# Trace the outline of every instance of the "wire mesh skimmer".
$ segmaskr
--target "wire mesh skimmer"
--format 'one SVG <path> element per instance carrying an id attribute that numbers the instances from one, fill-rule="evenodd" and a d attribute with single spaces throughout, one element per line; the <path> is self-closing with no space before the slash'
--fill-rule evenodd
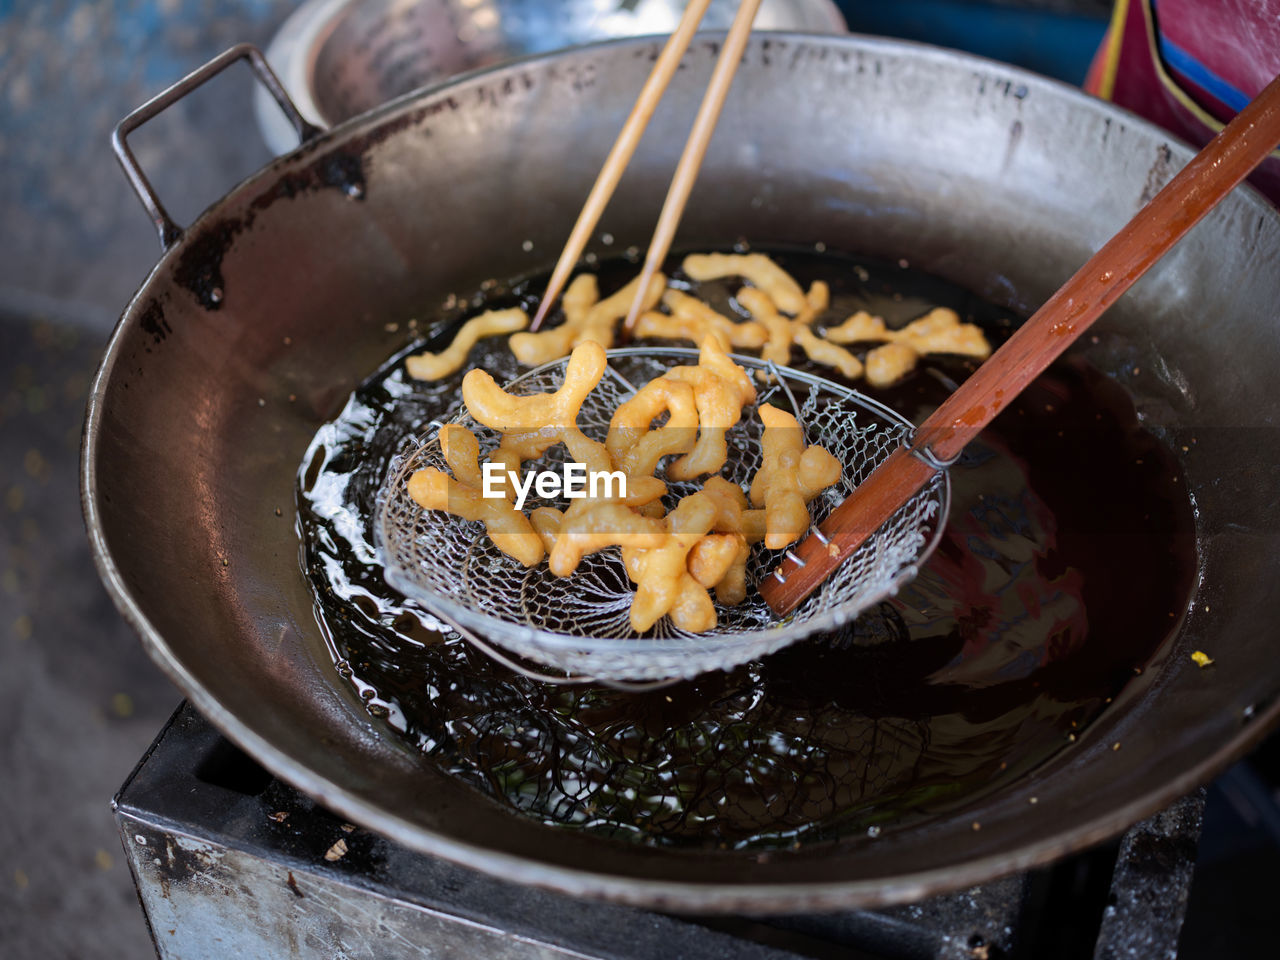
<path id="1" fill-rule="evenodd" d="M 838 628 L 909 581 L 937 543 L 949 504 L 949 481 L 944 471 L 908 502 L 795 611 L 779 620 L 754 589 L 786 553 L 756 545 L 747 564 L 748 599 L 734 607 L 717 604 L 717 627 L 700 635 L 680 631 L 665 617 L 643 635 L 632 630 L 628 615 L 634 590 L 616 547 L 585 557 L 573 576 L 555 577 L 544 562 L 529 569 L 497 550 L 480 523 L 421 508 L 408 494 L 408 476 L 427 466 L 448 471 L 436 434 L 444 421 L 460 423 L 476 433 L 482 457 L 498 445 L 500 434 L 476 422 L 461 404 L 443 421 L 432 422 L 427 433 L 392 463 L 378 498 L 377 536 L 387 581 L 490 654 L 525 673 L 530 672 L 502 652 L 569 674 L 541 676 L 545 680 L 632 683 L 688 678 L 713 669 L 727 669 L 768 654 L 815 633 Z M 813 530 L 892 451 L 909 440 L 913 425 L 884 405 L 849 388 L 797 370 L 735 354 L 738 365 L 770 375 L 728 436 L 729 458 L 720 475 L 746 489 L 761 461 L 761 424 L 754 410 L 764 402 L 792 410 L 804 429 L 807 443 L 823 445 L 843 463 L 843 477 L 809 504 Z M 587 435 L 603 443 L 613 412 L 641 386 L 676 365 L 697 363 L 697 351 L 675 348 L 632 348 L 609 351 L 606 372 L 579 412 L 578 427 Z M 567 359 L 547 363 L 511 381 L 505 389 L 519 396 L 552 391 L 562 384 Z M 558 444 L 525 469 L 560 471 L 569 454 Z M 702 483 L 668 481 L 667 510 Z M 540 503 L 565 510 L 568 499 Z"/>

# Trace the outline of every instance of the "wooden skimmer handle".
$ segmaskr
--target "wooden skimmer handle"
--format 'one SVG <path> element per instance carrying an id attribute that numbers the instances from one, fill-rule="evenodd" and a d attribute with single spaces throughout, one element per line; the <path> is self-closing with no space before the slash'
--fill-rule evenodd
<path id="1" fill-rule="evenodd" d="M 779 616 L 790 612 L 925 484 L 940 464 L 947 464 L 1136 281 L 1280 144 L 1280 80 L 1278 76 L 1164 187 L 1145 207 L 1092 257 L 917 429 L 910 445 L 893 452 L 821 525 L 822 539 L 810 533 L 779 566 L 759 585 L 762 596 Z"/>

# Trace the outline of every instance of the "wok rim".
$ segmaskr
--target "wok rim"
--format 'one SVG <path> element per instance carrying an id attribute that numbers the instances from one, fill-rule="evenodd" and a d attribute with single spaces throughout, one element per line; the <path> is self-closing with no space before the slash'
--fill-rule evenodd
<path id="1" fill-rule="evenodd" d="M 459 840 L 392 814 L 293 758 L 230 711 L 185 667 L 137 603 L 111 553 L 102 526 L 95 462 L 105 409 L 105 394 L 121 352 L 128 319 L 136 313 L 153 281 L 185 249 L 186 239 L 213 221 L 227 198 L 270 176 L 300 153 L 346 138 L 356 127 L 375 126 L 410 103 L 438 96 L 454 86 L 564 56 L 566 51 L 532 55 L 459 75 L 444 83 L 411 92 L 339 124 L 274 160 L 236 184 L 187 226 L 183 237 L 164 250 L 127 304 L 111 334 L 91 384 L 81 445 L 81 506 L 95 568 L 121 616 L 139 636 L 149 656 L 204 718 L 274 775 L 339 814 L 415 851 L 440 857 L 499 878 L 585 898 L 682 913 L 787 912 L 876 907 L 913 902 L 1044 865 L 1118 835 L 1213 778 L 1280 724 L 1280 697 L 1273 696 L 1203 760 L 1119 806 L 1074 826 L 1051 828 L 1045 835 L 993 853 L 930 869 L 878 879 L 755 883 L 692 882 L 636 877 L 557 864 Z M 923 43 L 850 33 L 837 37 L 780 31 L 769 35 L 775 41 L 817 42 L 994 68 L 1006 76 L 1105 107 L 1135 125 L 1149 129 L 1180 151 L 1196 152 L 1186 141 L 1125 109 L 1090 96 L 1066 83 L 988 58 Z M 612 39 L 572 49 L 575 54 L 654 42 L 652 37 Z M 1252 206 L 1275 218 L 1278 212 L 1244 181 L 1236 188 Z"/>

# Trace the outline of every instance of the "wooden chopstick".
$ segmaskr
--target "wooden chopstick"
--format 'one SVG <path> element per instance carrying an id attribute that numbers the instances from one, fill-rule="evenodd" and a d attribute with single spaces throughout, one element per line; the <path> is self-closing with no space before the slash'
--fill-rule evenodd
<path id="1" fill-rule="evenodd" d="M 531 331 L 537 331 L 558 298 L 631 159 L 639 142 L 703 17 L 711 0 L 689 0 L 681 20 L 665 45 L 618 137 L 603 165 L 557 262 L 530 327 Z"/>
<path id="2" fill-rule="evenodd" d="M 741 62 L 761 0 L 741 0 L 669 189 L 651 241 L 637 287 L 637 292 L 623 325 L 622 340 L 628 340 L 636 323 L 651 279 L 667 256 L 736 72 Z"/>
<path id="3" fill-rule="evenodd" d="M 821 537 L 811 534 L 792 551 L 798 560 L 785 560 L 760 585 L 761 595 L 778 615 L 787 615 L 935 475 L 935 469 L 921 457 L 948 463 L 1137 280 L 1280 144 L 1280 79 L 1279 75 L 998 349 L 918 429 L 910 447 L 896 449 L 820 526 Z"/>

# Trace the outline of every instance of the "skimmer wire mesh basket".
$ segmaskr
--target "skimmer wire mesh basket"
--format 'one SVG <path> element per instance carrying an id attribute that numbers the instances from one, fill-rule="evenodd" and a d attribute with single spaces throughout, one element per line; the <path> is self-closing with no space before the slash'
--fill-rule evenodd
<path id="1" fill-rule="evenodd" d="M 555 577 L 545 561 L 529 569 L 497 550 L 481 524 L 421 508 L 406 492 L 409 475 L 428 466 L 448 472 L 437 438 L 440 420 L 391 465 L 378 498 L 377 537 L 388 583 L 473 640 L 584 679 L 627 683 L 691 677 L 708 670 L 727 669 L 770 653 L 814 633 L 836 629 L 910 580 L 935 546 L 949 506 L 949 481 L 941 471 L 789 616 L 779 619 L 753 587 L 775 568 L 785 553 L 756 545 L 747 566 L 748 599 L 734 607 L 717 604 L 718 624 L 701 635 L 680 631 L 664 616 L 650 631 L 638 635 L 629 624 L 629 610 L 634 591 L 616 547 L 585 557 L 573 576 Z M 822 444 L 843 463 L 842 479 L 809 504 L 815 528 L 890 452 L 911 438 L 912 424 L 881 404 L 853 390 L 816 376 L 747 357 L 733 356 L 738 365 L 767 374 L 755 403 L 744 408 L 741 421 L 728 432 L 729 458 L 720 475 L 746 490 L 761 461 L 758 404 L 771 403 L 796 414 L 810 444 Z M 676 347 L 610 350 L 605 374 L 581 409 L 577 424 L 585 434 L 603 443 L 614 411 L 641 386 L 675 365 L 697 363 L 697 352 Z M 520 395 L 555 391 L 562 383 L 567 359 L 540 366 L 507 384 L 507 391 Z M 465 425 L 478 436 L 482 458 L 498 444 L 500 434 L 475 422 L 461 405 L 445 420 Z M 569 455 L 561 444 L 524 468 L 559 470 Z M 703 483 L 668 481 L 667 509 Z M 565 509 L 570 501 L 532 501 L 524 509 L 543 504 Z"/>

